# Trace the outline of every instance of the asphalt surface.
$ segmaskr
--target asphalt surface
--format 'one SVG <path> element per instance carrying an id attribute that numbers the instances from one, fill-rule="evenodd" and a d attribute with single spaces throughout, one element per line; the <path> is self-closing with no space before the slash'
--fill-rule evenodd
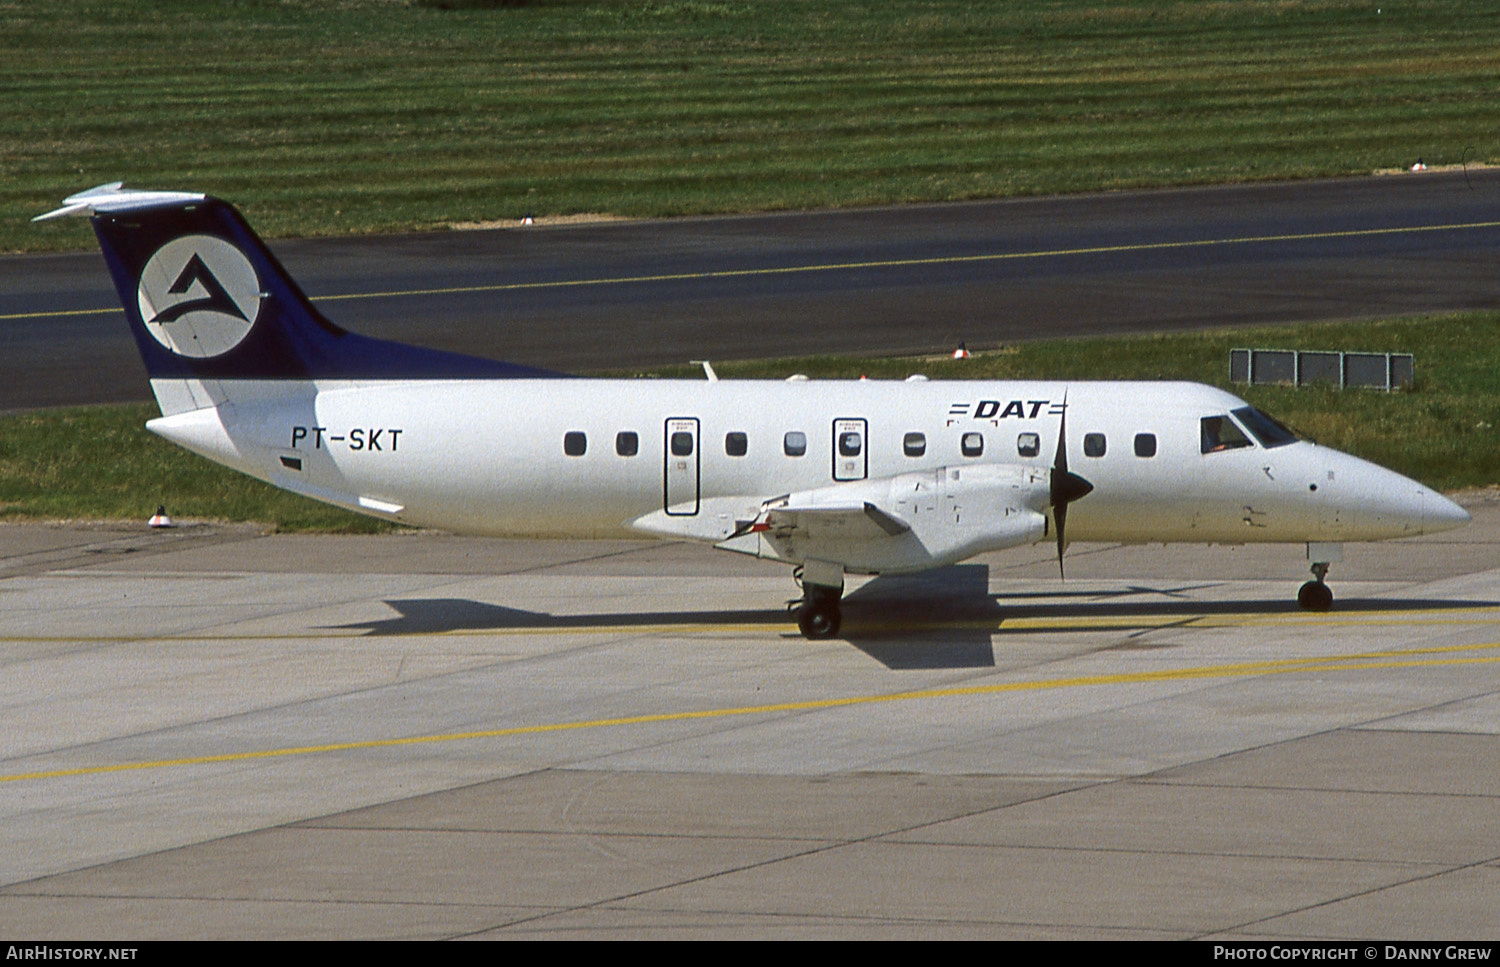
<path id="1" fill-rule="evenodd" d="M 1335 611 L 1302 614 L 1292 601 L 1307 566 L 1300 547 L 1073 546 L 1065 584 L 1045 542 L 914 577 L 873 579 L 850 589 L 839 640 L 803 641 L 784 605 L 795 588 L 785 567 L 692 545 L 637 541 L 506 541 L 423 533 L 366 537 L 262 535 L 248 527 L 0 524 L 0 929 L 30 942 L 160 939 L 756 938 L 1156 938 L 1350 942 L 1406 942 L 1494 942 L 1500 904 L 1500 502 L 1469 498 L 1474 524 L 1436 537 L 1350 547 L 1331 573 Z"/>
<path id="2" fill-rule="evenodd" d="M 1232 326 L 1500 306 L 1500 172 L 1493 170 L 827 212 L 584 224 L 395 236 L 272 242 L 272 249 L 331 319 L 365 334 L 573 372 L 646 367 L 698 359 L 756 358 L 815 353 L 912 354 L 948 351 L 961 341 L 976 349 L 1021 339 Z M 0 410 L 148 398 L 146 381 L 100 256 L 92 254 L 0 258 Z"/>

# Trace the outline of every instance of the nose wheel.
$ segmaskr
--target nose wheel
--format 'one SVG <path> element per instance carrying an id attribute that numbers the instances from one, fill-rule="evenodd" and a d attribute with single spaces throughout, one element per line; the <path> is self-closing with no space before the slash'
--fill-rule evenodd
<path id="1" fill-rule="evenodd" d="M 1315 579 L 1304 583 L 1299 590 L 1297 598 L 1299 606 L 1305 610 L 1323 612 L 1331 610 L 1333 599 L 1332 592 L 1324 582 L 1329 567 L 1328 563 L 1318 562 L 1310 567 Z"/>

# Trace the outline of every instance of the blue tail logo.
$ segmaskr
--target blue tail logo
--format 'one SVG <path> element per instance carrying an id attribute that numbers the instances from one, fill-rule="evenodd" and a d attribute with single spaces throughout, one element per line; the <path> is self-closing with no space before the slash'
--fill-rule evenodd
<path id="1" fill-rule="evenodd" d="M 150 257 L 140 276 L 138 295 L 141 318 L 152 338 L 176 355 L 203 359 L 221 355 L 236 347 L 250 332 L 259 313 L 262 295 L 255 269 L 246 256 L 230 242 L 215 236 L 196 234 L 177 237 L 163 245 Z"/>
<path id="2" fill-rule="evenodd" d="M 531 367 L 376 339 L 347 331 L 329 321 L 314 306 L 238 211 L 223 201 L 196 192 L 127 190 L 118 181 L 69 196 L 63 207 L 36 217 L 35 221 L 80 214 L 90 216 L 149 377 L 156 379 L 232 380 L 237 379 L 550 379 L 562 374 Z"/>

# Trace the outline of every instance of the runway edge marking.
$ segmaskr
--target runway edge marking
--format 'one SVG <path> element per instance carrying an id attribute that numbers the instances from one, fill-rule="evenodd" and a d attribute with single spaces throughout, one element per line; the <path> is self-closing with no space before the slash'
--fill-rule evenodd
<path id="1" fill-rule="evenodd" d="M 452 295 L 661 282 L 718 279 L 871 269 L 965 264 L 1056 257 L 1109 254 L 1279 242 L 1288 242 L 1498 228 L 1500 221 L 1477 222 L 1253 236 L 1097 246 L 957 256 L 862 261 L 808 265 L 584 279 L 416 289 L 322 295 L 314 299 L 319 302 L 442 295 Z M 0 314 L 0 321 L 100 315 L 121 312 L 117 307 Z"/>

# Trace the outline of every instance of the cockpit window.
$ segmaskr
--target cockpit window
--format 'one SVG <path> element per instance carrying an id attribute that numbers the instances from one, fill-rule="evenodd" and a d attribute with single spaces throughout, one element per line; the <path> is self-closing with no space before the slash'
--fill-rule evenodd
<path id="1" fill-rule="evenodd" d="M 1201 419 L 1201 451 L 1205 454 L 1253 446 L 1252 442 L 1228 416 L 1210 416 Z"/>
<path id="2" fill-rule="evenodd" d="M 1252 407 L 1248 406 L 1232 411 L 1233 415 L 1255 438 L 1265 448 L 1270 449 L 1296 442 L 1298 438 L 1295 433 L 1272 417 Z"/>

